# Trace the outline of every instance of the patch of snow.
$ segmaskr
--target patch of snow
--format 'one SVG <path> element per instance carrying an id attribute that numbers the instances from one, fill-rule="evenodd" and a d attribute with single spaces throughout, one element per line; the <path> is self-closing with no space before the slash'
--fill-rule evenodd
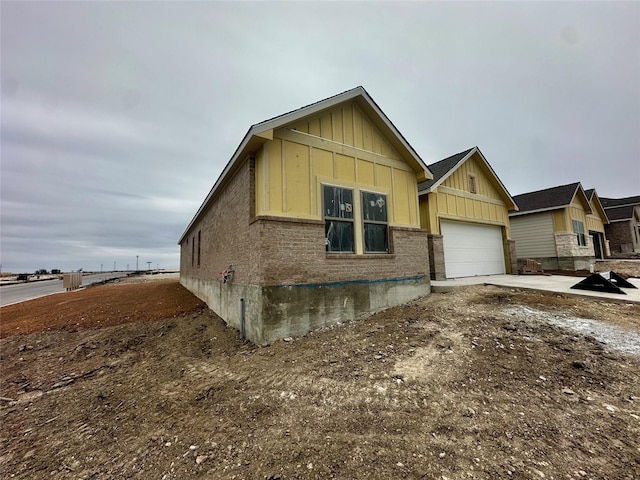
<path id="1" fill-rule="evenodd" d="M 625 354 L 631 355 L 640 356 L 640 334 L 634 331 L 609 324 L 603 321 L 573 317 L 568 315 L 552 313 L 525 306 L 513 306 L 505 309 L 506 313 L 513 316 L 524 317 L 528 320 L 532 319 L 545 322 L 553 325 L 568 329 L 586 336 L 592 336 L 597 340 L 605 344 L 610 350 Z"/>

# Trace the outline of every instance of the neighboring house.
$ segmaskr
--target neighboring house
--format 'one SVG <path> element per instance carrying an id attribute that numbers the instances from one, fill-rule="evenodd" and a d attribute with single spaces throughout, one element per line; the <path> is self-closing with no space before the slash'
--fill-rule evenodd
<path id="1" fill-rule="evenodd" d="M 419 187 L 421 226 L 429 232 L 429 254 L 431 278 L 437 280 L 451 278 L 510 273 L 515 273 L 517 268 L 514 243 L 511 239 L 509 224 L 509 210 L 517 210 L 516 204 L 479 149 L 475 147 L 428 166 L 433 175 L 433 179 L 421 182 Z"/>
<path id="2" fill-rule="evenodd" d="M 534 259 L 541 263 L 544 270 L 573 270 L 588 269 L 595 261 L 595 255 L 592 236 L 588 233 L 588 215 L 599 215 L 598 210 L 593 208 L 580 182 L 570 184 L 518 195 L 513 197 L 520 211 L 510 213 L 511 236 L 516 242 L 517 260 Z M 606 223 L 605 215 L 601 222 Z"/>
<path id="3" fill-rule="evenodd" d="M 594 250 L 595 259 L 603 259 L 611 256 L 609 243 L 605 232 L 606 226 L 610 222 L 595 189 L 589 189 L 584 191 L 589 201 L 593 213 L 586 214 L 586 226 L 588 233 L 592 238 Z"/>
<path id="4" fill-rule="evenodd" d="M 612 253 L 635 253 L 640 252 L 640 196 L 636 196 L 618 199 L 606 198 L 601 198 L 601 202 L 610 221 L 609 225 L 606 225 L 607 236 L 609 240 Z"/>
<path id="5" fill-rule="evenodd" d="M 420 297 L 430 292 L 427 232 L 420 229 L 417 184 L 432 177 L 423 161 L 363 88 L 357 88 L 252 126 L 179 240 L 181 254 L 180 277 L 182 284 L 200 298 L 230 325 L 240 329 L 253 343 L 264 344 L 283 337 L 301 335 L 311 330 L 364 315 Z"/>

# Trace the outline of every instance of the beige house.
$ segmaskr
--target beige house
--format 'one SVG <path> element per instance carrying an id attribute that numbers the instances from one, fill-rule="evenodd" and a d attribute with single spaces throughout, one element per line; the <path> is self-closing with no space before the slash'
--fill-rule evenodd
<path id="1" fill-rule="evenodd" d="M 602 245 L 606 245 L 606 237 L 600 237 L 602 225 L 608 223 L 608 219 L 596 202 L 592 203 L 579 182 L 518 195 L 513 197 L 520 211 L 510 213 L 510 220 L 512 237 L 516 242 L 517 259 L 534 259 L 541 263 L 544 270 L 574 270 L 587 269 L 595 262 L 594 235 Z"/>
<path id="2" fill-rule="evenodd" d="M 345 321 L 428 294 L 430 290 L 427 234 L 420 226 L 417 184 L 432 177 L 424 162 L 362 87 L 351 90 L 252 126 L 180 238 L 180 281 L 229 324 L 237 328 L 255 343 L 264 344 L 283 337 L 301 335 L 311 330 L 335 323 Z"/>
<path id="3" fill-rule="evenodd" d="M 477 146 L 430 165 L 429 169 L 433 174 L 433 179 L 419 183 L 421 226 L 429 232 L 429 254 L 431 278 L 437 280 L 451 278 L 510 273 L 515 273 L 516 269 L 514 243 L 511 238 L 509 219 L 509 210 L 517 210 L 516 204 Z"/>

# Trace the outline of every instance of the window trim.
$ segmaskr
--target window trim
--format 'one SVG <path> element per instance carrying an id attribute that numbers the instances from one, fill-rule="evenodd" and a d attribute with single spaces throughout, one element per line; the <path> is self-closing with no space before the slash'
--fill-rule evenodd
<path id="1" fill-rule="evenodd" d="M 581 220 L 573 219 L 572 217 L 572 225 L 574 233 L 577 237 L 578 246 L 587 246 L 586 237 L 584 231 L 584 224 Z"/>
<path id="2" fill-rule="evenodd" d="M 325 247 L 325 252 L 328 254 L 356 254 L 357 250 L 355 216 L 354 194 L 358 190 L 354 188 L 327 183 L 321 183 L 321 194 L 322 216 L 325 231 L 324 235 Z M 334 217 L 326 215 L 324 206 L 325 198 L 325 187 L 332 188 L 338 188 L 344 190 L 349 190 L 351 193 L 352 201 L 351 208 L 352 218 L 342 217 Z M 327 223 L 328 221 L 339 223 L 350 223 L 352 226 L 352 250 L 329 250 L 330 243 L 326 234 Z"/>
<path id="3" fill-rule="evenodd" d="M 362 222 L 362 245 L 364 254 L 390 254 L 391 252 L 389 234 L 389 221 L 388 194 L 373 191 L 365 189 L 359 189 L 360 197 L 360 206 Z M 364 205 L 364 194 L 370 194 L 382 196 L 384 197 L 384 202 L 386 221 L 367 220 L 363 217 L 365 212 Z M 385 236 L 386 250 L 382 251 L 376 250 L 367 250 L 366 233 L 366 224 L 381 225 L 385 225 Z"/>

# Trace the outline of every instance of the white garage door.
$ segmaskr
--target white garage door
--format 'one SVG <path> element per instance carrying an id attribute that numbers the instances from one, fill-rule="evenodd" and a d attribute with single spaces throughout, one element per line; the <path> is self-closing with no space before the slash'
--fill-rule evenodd
<path id="1" fill-rule="evenodd" d="M 441 221 L 441 232 L 443 237 L 446 277 L 450 278 L 467 277 L 480 275 L 506 274 L 501 227 L 455 222 L 449 222 Z"/>

